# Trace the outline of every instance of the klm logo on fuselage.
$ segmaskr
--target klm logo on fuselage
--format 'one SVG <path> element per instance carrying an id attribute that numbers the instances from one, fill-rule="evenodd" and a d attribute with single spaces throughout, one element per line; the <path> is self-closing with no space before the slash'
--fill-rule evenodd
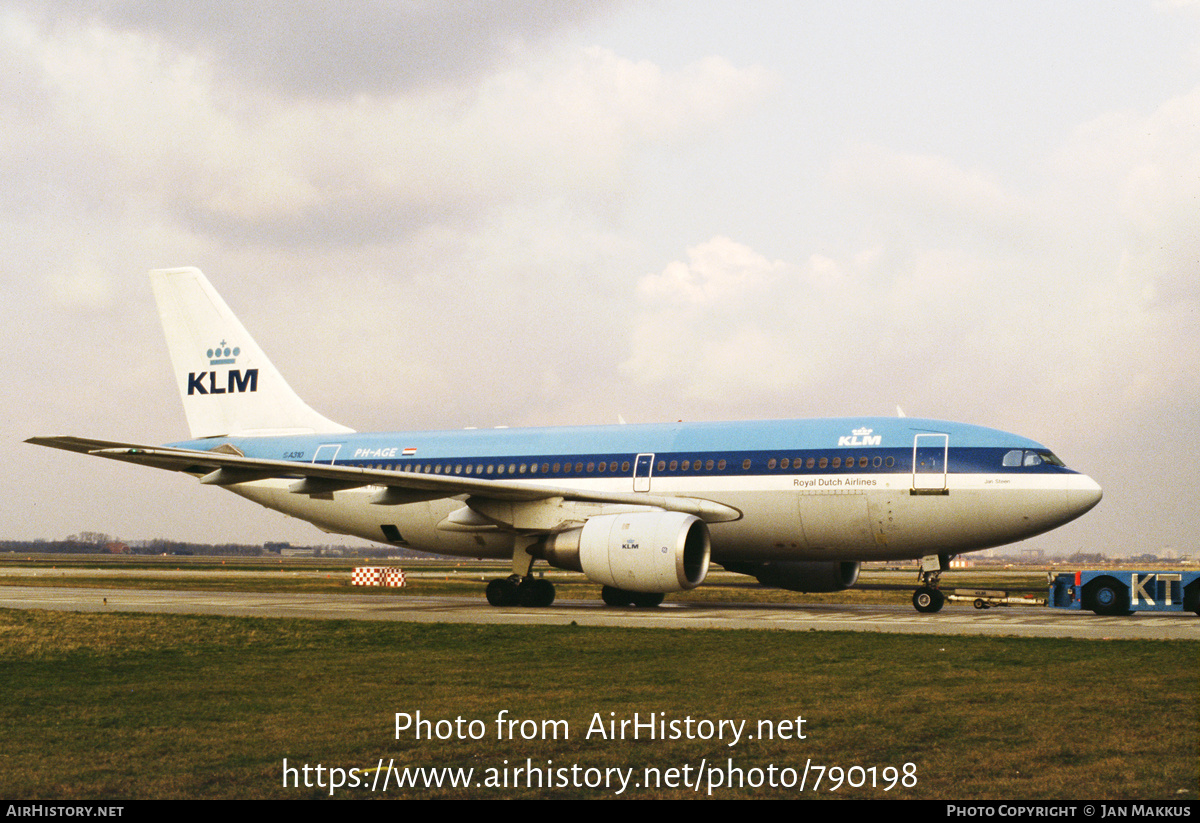
<path id="1" fill-rule="evenodd" d="M 189 373 L 187 395 L 213 395 L 252 392 L 257 392 L 258 368 L 245 370 L 231 369 L 223 373 L 216 370 Z M 227 346 L 224 340 L 219 345 L 206 351 L 210 366 L 235 364 L 241 348 Z"/>
<path id="2" fill-rule="evenodd" d="M 843 436 L 839 438 L 837 446 L 877 446 L 881 445 L 882 435 L 872 435 L 872 429 L 867 428 L 854 429 L 851 436 Z"/>

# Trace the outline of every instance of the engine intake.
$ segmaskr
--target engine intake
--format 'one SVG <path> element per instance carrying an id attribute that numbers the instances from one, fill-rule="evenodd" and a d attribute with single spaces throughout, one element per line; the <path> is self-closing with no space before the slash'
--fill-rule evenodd
<path id="1" fill-rule="evenodd" d="M 550 536 L 543 545 L 541 555 L 553 566 L 582 572 L 593 581 L 630 592 L 663 593 L 693 589 L 706 579 L 712 545 L 706 524 L 696 516 L 675 512 L 637 512 L 591 517 L 581 528 Z"/>

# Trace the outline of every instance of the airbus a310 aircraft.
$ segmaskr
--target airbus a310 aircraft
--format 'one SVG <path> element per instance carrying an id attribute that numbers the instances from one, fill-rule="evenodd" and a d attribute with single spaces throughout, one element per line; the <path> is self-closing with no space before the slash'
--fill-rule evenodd
<path id="1" fill-rule="evenodd" d="M 944 601 L 937 582 L 951 555 L 1016 542 L 1066 524 L 1098 504 L 1103 491 L 1091 478 L 1066 467 L 1049 449 L 1029 439 L 980 426 L 902 417 L 360 433 L 320 416 L 296 395 L 200 271 L 186 268 L 150 272 L 191 434 L 191 440 L 156 446 L 66 437 L 36 437 L 26 442 L 189 474 L 328 531 L 444 555 L 512 559 L 512 575 L 490 581 L 485 594 L 492 606 L 549 606 L 555 587 L 530 572 L 535 561 L 578 572 L 601 584 L 607 605 L 657 606 L 666 593 L 694 588 L 704 581 L 711 561 L 768 585 L 799 591 L 836 591 L 855 584 L 861 561 L 924 558 L 914 605 L 921 611 L 939 611 Z"/>

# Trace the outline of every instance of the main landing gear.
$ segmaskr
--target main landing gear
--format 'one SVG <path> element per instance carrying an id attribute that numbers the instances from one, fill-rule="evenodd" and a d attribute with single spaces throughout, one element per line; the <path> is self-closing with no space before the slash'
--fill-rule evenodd
<path id="1" fill-rule="evenodd" d="M 535 578 L 531 572 L 534 558 L 529 550 L 537 542 L 537 537 L 532 535 L 520 535 L 514 541 L 514 549 L 512 563 L 513 573 L 506 578 L 498 578 L 490 581 L 486 589 L 486 596 L 490 605 L 496 607 L 522 606 L 527 607 L 549 607 L 555 599 L 555 589 L 553 584 L 543 578 Z"/>
<path id="2" fill-rule="evenodd" d="M 514 574 L 506 578 L 497 578 L 490 581 L 486 589 L 486 595 L 489 605 L 497 607 L 523 606 L 533 608 L 550 606 L 555 598 L 555 587 L 547 580 L 529 575 L 524 577 Z M 605 604 L 611 606 L 633 606 L 639 608 L 653 608 L 659 606 L 665 598 L 664 593 L 653 593 L 631 592 L 605 585 L 602 590 L 602 598 Z"/>
<path id="3" fill-rule="evenodd" d="M 605 585 L 602 589 L 602 599 L 605 604 L 611 606 L 625 606 L 630 605 L 640 608 L 655 608 L 663 602 L 666 594 L 656 593 L 632 592 Z"/>
<path id="4" fill-rule="evenodd" d="M 498 607 L 508 606 L 549 607 L 555 599 L 555 589 L 553 584 L 543 578 L 535 578 L 531 575 L 524 577 L 514 574 L 507 578 L 498 578 L 490 581 L 486 590 L 487 599 L 490 605 Z"/>
<path id="5" fill-rule="evenodd" d="M 912 601 L 915 609 L 922 613 L 935 613 L 941 610 L 945 602 L 945 597 L 938 588 L 940 576 L 943 569 L 949 565 L 950 556 L 939 556 L 934 555 L 921 558 L 919 576 L 922 585 L 914 591 Z"/>

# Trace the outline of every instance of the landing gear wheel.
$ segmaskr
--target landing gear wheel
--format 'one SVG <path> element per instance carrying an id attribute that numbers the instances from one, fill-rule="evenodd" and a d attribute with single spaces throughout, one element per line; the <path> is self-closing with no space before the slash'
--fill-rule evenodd
<path id="1" fill-rule="evenodd" d="M 486 589 L 486 595 L 489 605 L 496 607 L 504 607 L 517 605 L 520 579 L 515 577 L 499 578 L 490 581 Z"/>
<path id="2" fill-rule="evenodd" d="M 918 612 L 925 613 L 935 613 L 941 610 L 945 601 L 944 595 L 939 590 L 927 587 L 921 587 L 914 592 L 912 600 L 914 606 Z"/>
<path id="3" fill-rule="evenodd" d="M 631 593 L 614 587 L 604 586 L 601 593 L 602 600 L 607 605 L 616 607 L 630 605 L 632 602 Z"/>
<path id="4" fill-rule="evenodd" d="M 617 607 L 631 605 L 638 608 L 655 608 L 663 602 L 666 594 L 653 592 L 632 592 L 609 586 L 604 586 L 601 593 L 603 602 L 607 605 Z"/>
<path id="5" fill-rule="evenodd" d="M 921 613 L 935 613 L 941 610 L 945 602 L 945 597 L 940 591 L 938 587 L 942 570 L 948 567 L 951 558 L 948 554 L 935 557 L 931 555 L 921 559 L 918 577 L 921 585 L 915 590 L 912 600 L 915 609 Z M 976 608 L 980 608 L 979 601 L 976 601 Z"/>
<path id="6" fill-rule="evenodd" d="M 530 578 L 522 581 L 517 591 L 517 598 L 520 605 L 528 607 L 549 607 L 555 599 L 555 588 L 550 582 L 542 578 L 534 579 Z"/>

